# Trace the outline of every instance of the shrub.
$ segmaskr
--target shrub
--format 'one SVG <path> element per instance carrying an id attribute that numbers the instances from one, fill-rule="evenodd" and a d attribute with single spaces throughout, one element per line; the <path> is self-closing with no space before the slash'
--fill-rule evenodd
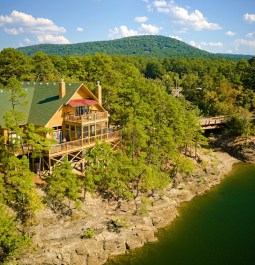
<path id="1" fill-rule="evenodd" d="M 91 238 L 94 237 L 95 234 L 94 229 L 88 229 L 84 231 L 81 237 L 83 239 L 87 238 Z"/>
<path id="2" fill-rule="evenodd" d="M 107 222 L 107 229 L 112 232 L 120 233 L 120 229 L 124 227 L 128 228 L 127 227 L 129 226 L 127 222 L 125 220 L 121 220 L 116 217 L 113 217 L 112 219 Z"/>

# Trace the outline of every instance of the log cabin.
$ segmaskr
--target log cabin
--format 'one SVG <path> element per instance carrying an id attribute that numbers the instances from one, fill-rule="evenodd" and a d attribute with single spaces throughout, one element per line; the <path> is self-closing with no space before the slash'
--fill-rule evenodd
<path id="1" fill-rule="evenodd" d="M 21 127 L 31 123 L 38 127 L 43 127 L 52 129 L 52 133 L 46 137 L 55 139 L 48 152 L 45 152 L 40 159 L 40 163 L 37 161 L 30 162 L 35 166 L 35 171 L 46 174 L 50 173 L 54 164 L 63 161 L 63 158 L 67 156 L 69 161 L 72 162 L 73 166 L 80 171 L 84 171 L 84 162 L 86 150 L 94 146 L 98 140 L 98 142 L 106 141 L 115 145 L 120 139 L 120 132 L 109 125 L 109 114 L 102 105 L 102 88 L 98 81 L 96 89 L 97 95 L 94 95 L 88 87 L 82 83 L 66 83 L 62 79 L 60 83 L 51 83 L 23 82 L 22 87 L 26 94 L 26 105 L 20 105 L 18 110 L 24 113 L 24 118 L 20 125 Z M 11 108 L 10 95 L 10 91 L 0 90 L 0 104 L 2 114 L 0 118 L 0 134 L 5 135 L 3 115 Z"/>

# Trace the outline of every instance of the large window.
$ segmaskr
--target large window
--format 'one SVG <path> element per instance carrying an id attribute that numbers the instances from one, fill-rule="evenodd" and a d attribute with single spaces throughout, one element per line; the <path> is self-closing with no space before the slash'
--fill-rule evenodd
<path id="1" fill-rule="evenodd" d="M 59 141 L 60 142 L 62 142 L 63 135 L 62 134 L 62 127 L 60 126 L 55 126 L 57 127 L 53 127 L 53 138 Z"/>
<path id="2" fill-rule="evenodd" d="M 76 139 L 80 139 L 81 137 L 81 127 L 77 126 L 76 129 Z"/>
<path id="3" fill-rule="evenodd" d="M 101 135 L 102 133 L 102 123 L 97 123 L 96 126 L 96 135 Z"/>
<path id="4" fill-rule="evenodd" d="M 89 136 L 89 127 L 88 126 L 84 126 L 83 129 L 83 138 L 85 138 Z"/>
<path id="5" fill-rule="evenodd" d="M 71 140 L 75 140 L 76 137 L 75 132 L 75 126 L 72 125 L 70 126 L 71 130 Z"/>
<path id="6" fill-rule="evenodd" d="M 95 125 L 90 125 L 90 136 L 95 136 Z"/>
<path id="7" fill-rule="evenodd" d="M 76 110 L 75 114 L 78 115 L 83 115 L 88 113 L 88 106 L 79 106 L 75 108 L 77 109 Z"/>

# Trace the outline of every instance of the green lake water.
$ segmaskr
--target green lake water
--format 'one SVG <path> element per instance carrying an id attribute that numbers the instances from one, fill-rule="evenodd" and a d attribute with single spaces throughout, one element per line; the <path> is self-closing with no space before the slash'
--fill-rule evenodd
<path id="1" fill-rule="evenodd" d="M 159 235 L 159 240 L 157 243 L 147 244 L 142 248 L 134 251 L 113 261 L 107 263 L 107 265 L 255 265 L 255 165 L 240 163 L 235 165 L 231 173 L 218 185 L 204 195 L 196 197 L 191 201 L 183 204 L 180 211 L 180 216 L 167 228 L 161 231 Z"/>

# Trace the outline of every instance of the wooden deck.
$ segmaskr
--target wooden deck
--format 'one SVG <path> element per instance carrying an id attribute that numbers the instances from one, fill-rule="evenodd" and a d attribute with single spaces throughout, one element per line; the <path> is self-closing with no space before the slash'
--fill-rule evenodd
<path id="1" fill-rule="evenodd" d="M 58 144 L 52 144 L 50 149 L 46 154 L 51 157 L 52 157 L 64 154 L 68 152 L 68 153 L 78 151 L 91 147 L 95 145 L 96 141 L 100 142 L 99 143 L 104 141 L 109 142 L 113 142 L 119 140 L 121 137 L 121 132 L 119 129 L 118 131 L 114 131 L 99 135 L 76 140 Z M 16 146 L 14 150 L 13 151 L 16 156 L 27 154 L 33 152 L 33 147 L 32 145 L 24 144 L 25 145 Z M 5 145 L 6 147 L 7 149 L 7 145 Z"/>
<path id="2" fill-rule="evenodd" d="M 65 121 L 68 122 L 72 122 L 85 124 L 85 123 L 87 124 L 91 122 L 97 122 L 103 120 L 108 120 L 109 116 L 108 112 L 95 112 L 93 113 L 81 115 L 79 115 L 69 114 L 65 115 Z"/>
<path id="3" fill-rule="evenodd" d="M 100 142 L 104 141 L 109 142 L 113 142 L 119 139 L 121 135 L 121 131 L 117 131 L 113 132 L 108 132 L 108 133 L 86 138 L 76 140 L 59 144 L 52 145 L 52 146 L 49 152 L 49 156 L 51 157 L 61 155 L 67 153 L 78 151 L 91 147 L 95 145 L 96 141 Z"/>

